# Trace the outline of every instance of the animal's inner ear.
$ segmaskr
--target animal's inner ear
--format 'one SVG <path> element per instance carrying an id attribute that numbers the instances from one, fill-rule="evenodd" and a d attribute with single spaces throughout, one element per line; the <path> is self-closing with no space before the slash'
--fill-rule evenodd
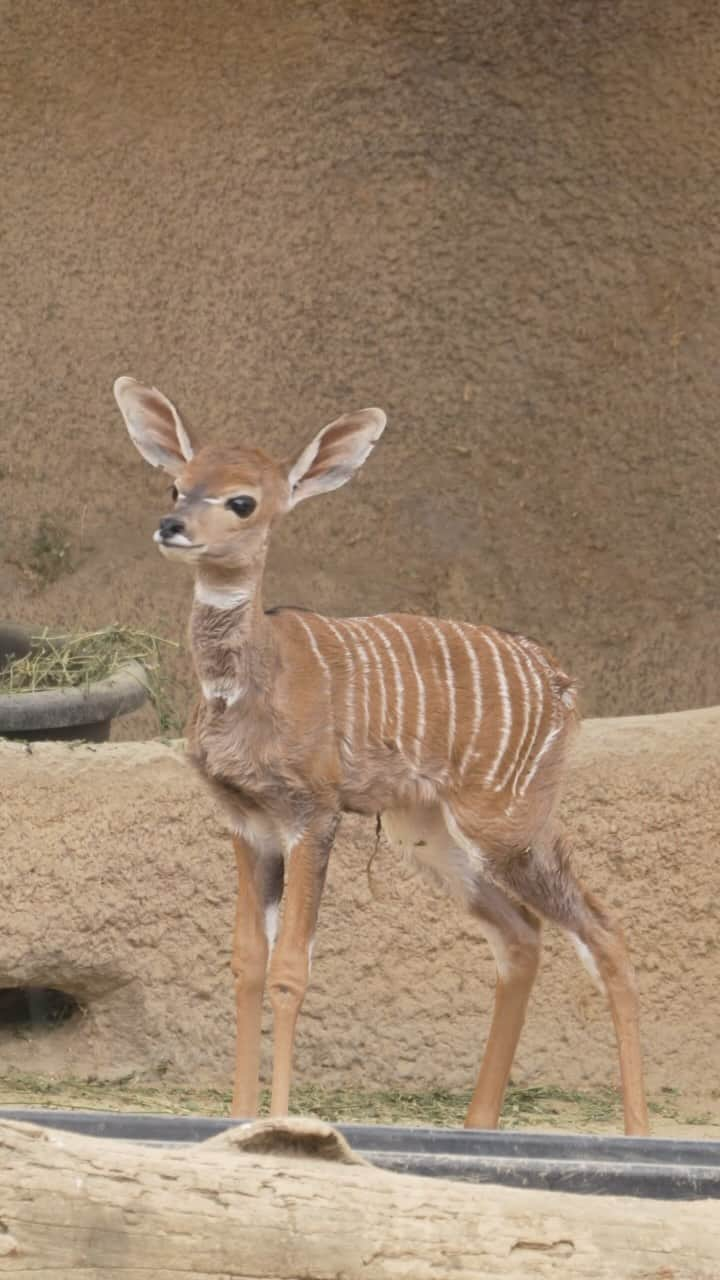
<path id="1" fill-rule="evenodd" d="M 116 401 L 124 419 L 130 438 L 143 457 L 153 466 L 161 467 L 173 476 L 178 475 L 185 465 L 194 456 L 194 449 L 189 435 L 176 408 L 168 398 L 155 388 L 146 387 L 132 378 L 124 376 L 117 379 L 113 388 Z"/>
<path id="2" fill-rule="evenodd" d="M 369 408 L 344 415 L 321 430 L 292 463 L 288 472 L 291 505 L 317 494 L 330 491 L 346 483 L 366 459 L 381 436 L 387 421 L 385 413 L 379 408 Z"/>

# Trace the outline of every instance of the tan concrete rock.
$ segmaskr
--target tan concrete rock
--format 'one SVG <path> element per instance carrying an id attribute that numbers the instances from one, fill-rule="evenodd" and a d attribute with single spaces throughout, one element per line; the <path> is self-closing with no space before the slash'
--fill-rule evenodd
<path id="1" fill-rule="evenodd" d="M 67 1074 L 163 1073 L 180 1080 L 228 1082 L 231 1073 L 234 1005 L 229 960 L 234 897 L 234 858 L 220 818 L 178 746 L 153 741 L 89 746 L 0 744 L 0 899 L 2 907 L 0 985 L 47 985 L 64 989 L 79 998 L 86 1012 L 56 1030 L 22 1037 L 0 1030 L 0 1060 L 4 1065 Z M 585 723 L 573 760 L 564 811 L 584 880 L 607 900 L 627 928 L 638 972 L 649 1085 L 692 1088 L 705 1078 L 720 1037 L 718 982 L 720 708 L 703 711 Z M 380 901 L 370 894 L 365 867 L 374 843 L 373 823 L 347 817 L 333 854 L 321 917 L 310 990 L 299 1028 L 297 1080 L 396 1086 L 469 1085 L 477 1066 L 492 1000 L 493 968 L 478 928 L 444 894 L 410 873 L 383 842 L 373 868 Z M 616 1081 L 616 1062 L 609 1014 L 564 938 L 548 930 L 543 964 L 513 1073 L 518 1082 L 551 1081 L 569 1087 Z"/>

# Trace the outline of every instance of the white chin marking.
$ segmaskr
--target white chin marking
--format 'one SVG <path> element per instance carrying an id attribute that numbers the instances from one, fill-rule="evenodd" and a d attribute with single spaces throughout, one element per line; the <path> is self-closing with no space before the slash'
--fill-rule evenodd
<path id="1" fill-rule="evenodd" d="M 162 547 L 189 547 L 194 546 L 186 535 L 179 533 L 174 534 L 170 540 L 162 537 L 160 530 L 156 530 L 153 535 L 153 540 Z"/>
<path id="2" fill-rule="evenodd" d="M 185 547 L 181 545 L 177 545 L 160 543 L 157 548 L 165 558 L 183 561 L 187 564 L 194 564 L 202 554 L 203 548 L 198 548 L 194 546 Z"/>

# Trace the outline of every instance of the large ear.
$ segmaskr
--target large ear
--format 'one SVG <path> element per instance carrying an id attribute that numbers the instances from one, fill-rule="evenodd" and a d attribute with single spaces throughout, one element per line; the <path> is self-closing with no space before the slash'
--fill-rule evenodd
<path id="1" fill-rule="evenodd" d="M 344 415 L 321 430 L 290 466 L 288 477 L 290 485 L 290 506 L 309 497 L 332 490 L 346 483 L 366 459 L 381 436 L 387 421 L 385 413 L 380 408 L 369 408 Z"/>
<path id="2" fill-rule="evenodd" d="M 116 380 L 113 387 L 115 398 L 122 414 L 131 439 L 138 450 L 152 466 L 161 467 L 171 475 L 177 475 L 193 456 L 194 451 L 190 438 L 174 405 L 158 389 L 145 387 L 132 378 L 124 376 Z"/>

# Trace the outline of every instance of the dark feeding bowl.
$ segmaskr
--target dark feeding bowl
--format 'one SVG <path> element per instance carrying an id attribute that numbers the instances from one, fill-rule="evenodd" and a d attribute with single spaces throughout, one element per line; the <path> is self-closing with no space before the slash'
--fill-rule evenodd
<path id="1" fill-rule="evenodd" d="M 0 737 L 25 740 L 71 740 L 106 741 L 109 737 L 111 723 L 114 718 L 139 708 L 149 696 L 145 670 L 138 662 L 131 661 L 106 679 L 81 686 L 67 686 L 32 692 L 0 694 Z M 15 659 L 25 657 L 32 648 L 35 634 L 13 624 L 0 623 L 0 671 Z"/>

